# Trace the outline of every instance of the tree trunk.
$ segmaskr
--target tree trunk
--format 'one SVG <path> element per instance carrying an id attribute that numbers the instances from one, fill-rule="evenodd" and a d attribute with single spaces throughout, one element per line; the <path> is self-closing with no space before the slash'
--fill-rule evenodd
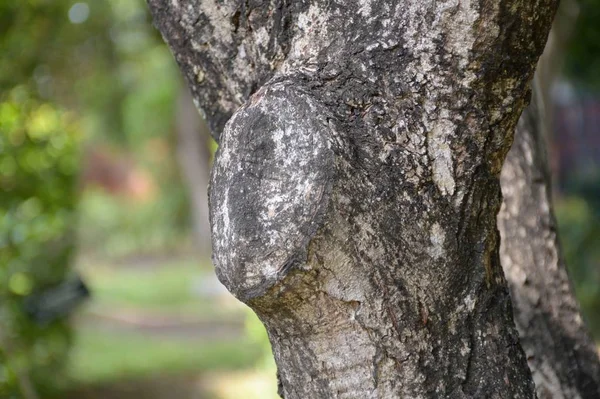
<path id="1" fill-rule="evenodd" d="M 499 174 L 519 116 L 526 103 L 529 81 L 544 45 L 557 2 L 551 0 L 455 1 L 262 1 L 258 0 L 188 1 L 149 0 L 156 22 L 175 55 L 220 144 L 211 179 L 210 199 L 214 261 L 219 277 L 229 290 L 253 308 L 267 327 L 279 371 L 282 394 L 287 398 L 471 398 L 531 398 L 536 394 L 514 324 L 510 301 L 500 262 L 496 216 L 501 204 Z"/>
<path id="2" fill-rule="evenodd" d="M 600 398 L 600 364 L 595 346 L 581 318 L 577 302 L 569 280 L 558 242 L 551 198 L 551 174 L 549 170 L 546 141 L 552 130 L 551 104 L 550 91 L 563 63 L 563 55 L 577 16 L 577 3 L 572 0 L 562 0 L 544 52 L 539 61 L 534 82 L 534 94 L 532 102 L 523 113 L 517 127 L 514 143 L 508 155 L 501 174 L 501 184 L 504 200 L 497 220 L 501 238 L 500 260 L 508 281 L 515 310 L 515 320 L 540 398 Z"/>
<path id="3" fill-rule="evenodd" d="M 546 152 L 546 132 L 544 128 L 541 95 L 541 90 L 537 90 L 533 101 L 523 114 L 518 124 L 514 143 L 509 153 L 501 175 L 501 184 L 504 200 L 498 219 L 502 242 L 500 252 L 502 264 L 509 284 L 515 310 L 515 320 L 540 399 L 583 398 L 587 399 L 600 398 L 600 366 L 596 348 L 584 325 L 559 247 L 551 201 L 550 176 Z"/>
<path id="4" fill-rule="evenodd" d="M 183 87 L 178 100 L 176 125 L 177 141 L 177 158 L 190 195 L 193 228 L 196 246 L 199 253 L 206 256 L 210 255 L 210 234 L 207 189 L 209 177 L 209 167 L 210 153 L 208 141 L 209 137 L 208 130 L 192 101 L 188 87 Z"/>

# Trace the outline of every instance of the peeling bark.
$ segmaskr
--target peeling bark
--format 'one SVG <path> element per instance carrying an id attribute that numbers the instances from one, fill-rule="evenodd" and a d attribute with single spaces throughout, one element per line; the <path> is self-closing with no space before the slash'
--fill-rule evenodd
<path id="1" fill-rule="evenodd" d="M 191 85 L 197 105 L 206 112 L 214 136 L 221 141 L 211 176 L 210 201 L 214 259 L 218 276 L 228 289 L 255 311 L 267 327 L 279 371 L 281 391 L 286 398 L 532 398 L 536 394 L 515 327 L 508 290 L 500 264 L 496 216 L 501 204 L 499 174 L 519 116 L 527 101 L 528 85 L 547 36 L 557 1 L 369 1 L 149 0 L 154 18 Z"/>
<path id="2" fill-rule="evenodd" d="M 570 283 L 558 241 L 555 219 L 552 210 L 549 167 L 546 153 L 545 130 L 543 125 L 541 91 L 538 91 L 532 103 L 523 114 L 518 124 L 514 143 L 501 173 L 501 183 L 504 200 L 498 219 L 498 226 L 502 236 L 501 261 L 509 284 L 515 310 L 515 321 L 519 331 L 521 343 L 527 355 L 539 397 L 543 399 L 600 398 L 600 365 L 596 348 L 582 320 L 576 298 Z"/>

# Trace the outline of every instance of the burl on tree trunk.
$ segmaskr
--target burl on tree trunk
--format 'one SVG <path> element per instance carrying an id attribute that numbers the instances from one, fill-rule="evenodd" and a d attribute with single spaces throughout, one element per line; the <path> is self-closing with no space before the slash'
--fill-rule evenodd
<path id="1" fill-rule="evenodd" d="M 190 83 L 197 105 L 203 109 L 220 145 L 212 173 L 210 193 L 214 260 L 221 282 L 257 313 L 267 328 L 279 371 L 282 394 L 287 398 L 531 398 L 536 394 L 515 327 L 507 287 L 500 265 L 496 216 L 501 203 L 499 175 L 517 120 L 528 99 L 528 84 L 544 44 L 556 6 L 556 0 L 453 1 L 395 0 L 369 1 L 149 0 L 156 22 Z"/>

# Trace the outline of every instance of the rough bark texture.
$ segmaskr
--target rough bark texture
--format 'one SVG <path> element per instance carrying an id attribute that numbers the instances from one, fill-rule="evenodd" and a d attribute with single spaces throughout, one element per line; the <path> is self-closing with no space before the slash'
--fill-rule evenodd
<path id="1" fill-rule="evenodd" d="M 458 1 L 373 1 L 149 0 L 156 21 L 193 89 L 197 105 L 204 110 L 220 146 L 212 173 L 210 194 L 214 260 L 220 279 L 236 296 L 253 308 L 267 327 L 279 371 L 282 394 L 287 398 L 531 398 L 536 394 L 514 324 L 507 286 L 500 265 L 496 215 L 501 204 L 499 174 L 519 116 L 527 101 L 528 83 L 547 36 L 556 1 Z"/>
<path id="2" fill-rule="evenodd" d="M 581 318 L 576 298 L 572 289 L 560 251 L 551 201 L 550 176 L 546 154 L 545 133 L 541 111 L 540 90 L 519 121 L 513 146 L 507 157 L 501 176 L 501 184 L 504 200 L 498 219 L 498 226 L 502 236 L 501 262 L 508 280 L 515 310 L 515 319 L 539 395 L 541 399 L 583 398 L 587 399 L 600 398 L 600 367 L 596 348 Z"/>

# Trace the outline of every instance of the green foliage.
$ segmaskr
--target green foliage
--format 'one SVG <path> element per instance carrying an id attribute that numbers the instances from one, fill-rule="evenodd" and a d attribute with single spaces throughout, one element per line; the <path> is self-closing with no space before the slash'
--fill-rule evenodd
<path id="1" fill-rule="evenodd" d="M 571 279 L 574 285 L 578 299 L 589 326 L 595 338 L 600 339 L 600 200 L 600 174 L 597 170 L 593 169 L 577 173 L 573 173 L 565 180 L 564 191 L 570 194 L 556 203 L 556 210 L 560 236 Z"/>
<path id="2" fill-rule="evenodd" d="M 6 90 L 16 83 L 36 83 L 30 80 L 37 68 L 42 64 L 48 69 L 48 63 L 63 65 L 66 61 L 63 57 L 65 48 L 69 48 L 68 43 L 72 44 L 77 37 L 70 24 L 65 24 L 70 3 L 65 1 L 39 0 L 18 1 L 20 2 L 6 1 L 0 2 L 0 51 L 3 55 L 0 59 L 0 89 Z"/>
<path id="3" fill-rule="evenodd" d="M 184 193 L 169 193 L 156 199 L 141 203 L 124 198 L 110 195 L 98 190 L 86 190 L 81 197 L 80 206 L 80 218 L 79 245 L 82 251 L 89 255 L 93 255 L 100 258 L 116 258 L 135 254 L 158 255 L 182 249 L 188 242 L 189 235 L 186 230 L 181 228 L 181 221 L 182 217 L 178 212 L 187 212 L 187 205 L 184 201 Z"/>
<path id="4" fill-rule="evenodd" d="M 84 24 L 86 29 L 79 34 L 86 46 L 73 48 L 72 61 L 77 62 L 82 56 L 87 62 L 80 65 L 71 65 L 69 69 L 76 79 L 76 87 L 70 89 L 74 97 L 73 103 L 85 117 L 85 127 L 88 139 L 99 141 L 111 141 L 139 153 L 149 138 L 162 137 L 171 129 L 176 96 L 179 85 L 179 74 L 172 57 L 157 31 L 152 26 L 147 6 L 143 0 L 98 0 L 90 3 L 90 17 Z M 55 73 L 53 77 L 57 80 L 61 74 Z M 65 87 L 67 82 L 61 81 Z"/>
<path id="5" fill-rule="evenodd" d="M 0 358 L 0 397 L 17 397 L 16 393 L 31 381 L 37 384 L 50 385 L 59 381 L 69 342 L 68 326 L 60 321 L 45 325 L 35 325 L 23 311 L 23 300 L 29 294 L 62 281 L 68 272 L 69 262 L 73 249 L 75 195 L 78 137 L 77 130 L 71 116 L 47 103 L 40 103 L 29 97 L 28 92 L 24 87 L 16 87 L 0 100 L 0 326 Z"/>
<path id="6" fill-rule="evenodd" d="M 25 1 L 0 1 L 0 90 L 4 91 L 17 84 L 26 85 L 29 91 L 46 100 L 59 103 L 82 115 L 82 124 L 88 138 L 113 141 L 124 145 L 139 146 L 143 139 L 162 135 L 170 128 L 176 92 L 179 85 L 179 75 L 171 55 L 151 23 L 147 6 L 143 0 L 99 0 L 78 2 L 69 0 L 29 0 Z M 77 3 L 87 8 L 88 14 L 84 20 L 72 20 L 70 15 Z"/>
<path id="7" fill-rule="evenodd" d="M 566 56 L 566 71 L 570 78 L 575 82 L 600 91 L 600 23 L 600 0 L 579 0 L 579 14 L 572 37 L 569 42 L 569 45 Z"/>
<path id="8" fill-rule="evenodd" d="M 598 316 L 600 309 L 600 247 L 598 242 L 600 235 L 600 218 L 597 211 L 582 197 L 572 196 L 558 201 L 556 205 L 557 218 L 560 229 L 561 242 L 572 282 L 574 286 L 585 317 L 594 336 L 600 340 L 600 320 Z"/>

